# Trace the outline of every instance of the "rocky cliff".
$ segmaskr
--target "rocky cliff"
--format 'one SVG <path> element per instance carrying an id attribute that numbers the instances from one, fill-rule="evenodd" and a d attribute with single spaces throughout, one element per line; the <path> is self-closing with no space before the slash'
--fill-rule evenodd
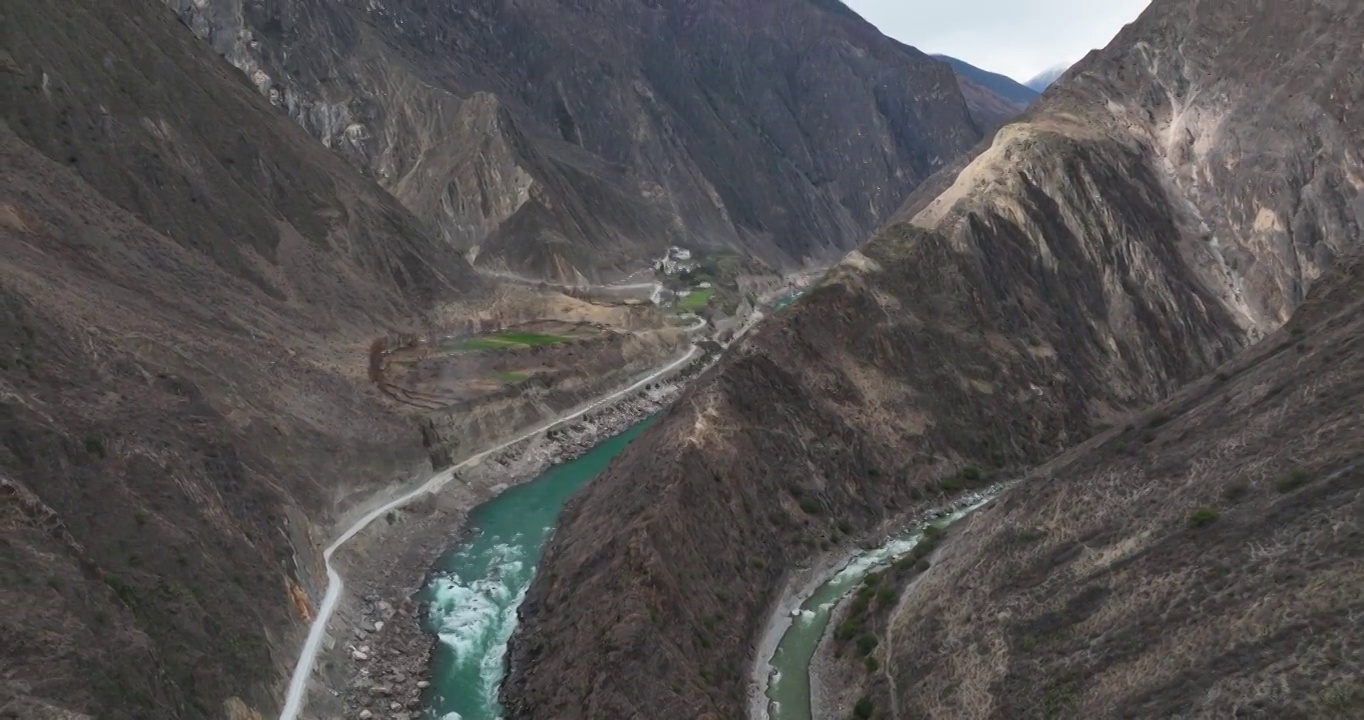
<path id="1" fill-rule="evenodd" d="M 426 461 L 415 424 L 388 411 L 364 378 L 365 350 L 372 336 L 412 329 L 431 308 L 476 300 L 483 287 L 464 259 L 387 194 L 281 114 L 155 0 L 72 0 L 6 5 L 0 75 L 5 102 L 0 130 L 0 435 L 0 553 L 5 716 L 28 718 L 241 718 L 276 710 L 282 683 L 323 585 L 317 546 L 332 536 L 332 516 L 350 494 L 388 489 Z"/>
<path id="2" fill-rule="evenodd" d="M 746 679 L 763 621 L 789 570 L 817 558 L 818 551 L 940 502 L 946 478 L 968 464 L 1004 476 L 1019 473 L 1213 370 L 1286 322 L 1340 255 L 1357 251 L 1364 217 L 1359 66 L 1364 12 L 1357 3 L 1158 0 L 1108 48 L 1087 58 L 1031 110 L 949 171 L 925 183 L 891 223 L 789 311 L 764 324 L 568 507 L 522 610 L 503 696 L 514 718 L 735 717 L 745 712 Z M 1339 563 L 1301 570 L 1309 582 L 1342 576 Z M 1263 651 L 1269 664 L 1290 657 L 1290 645 L 1277 643 Z M 1324 453 L 1307 464 L 1334 473 L 1346 466 Z M 1326 612 L 1348 612 L 1338 595 L 1321 595 Z M 1333 427 L 1357 445 L 1360 428 L 1356 422 Z M 1129 463 L 1159 463 L 1158 453 L 1138 453 Z M 1204 585 L 1184 591 L 1199 599 L 1216 590 Z M 1328 293 L 1337 312 L 1354 301 Z M 1106 688 L 1105 703 L 1133 700 Z M 998 700 L 998 718 L 1018 708 Z M 1339 478 L 1322 487 L 1345 493 Z M 1238 410 L 1226 422 L 1251 422 Z"/>
<path id="3" fill-rule="evenodd" d="M 864 239 L 919 182 L 979 141 L 984 133 L 1017 109 L 968 80 L 969 101 L 948 67 L 886 37 L 839 3 L 802 0 L 643 0 L 426 3 L 413 0 L 350 1 L 296 0 L 168 0 L 191 29 L 242 70 L 258 89 L 314 135 L 368 172 L 480 266 L 566 282 L 606 279 L 643 268 L 669 245 L 739 248 L 777 265 L 834 257 Z"/>

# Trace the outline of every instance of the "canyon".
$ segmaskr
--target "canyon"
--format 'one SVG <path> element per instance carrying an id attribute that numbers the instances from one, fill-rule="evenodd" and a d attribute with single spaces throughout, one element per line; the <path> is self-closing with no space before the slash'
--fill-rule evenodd
<path id="1" fill-rule="evenodd" d="M 13 4 L 4 17 L 0 288 L 0 490 L 5 650 L 0 715 L 29 718 L 173 718 L 414 717 L 442 704 L 449 651 L 482 563 L 508 577 L 493 640 L 480 650 L 481 712 L 508 718 L 766 718 L 775 626 L 845 563 L 881 558 L 835 595 L 806 669 L 814 717 L 1350 717 L 1364 706 L 1364 650 L 1353 631 L 1364 595 L 1364 421 L 1360 237 L 1364 219 L 1364 8 L 1348 0 L 1160 0 L 1036 99 L 1001 77 L 891 41 L 836 0 L 638 0 L 423 3 L 412 0 L 69 0 Z"/>
<path id="2" fill-rule="evenodd" d="M 1020 118 L 910 195 L 900 213 L 783 315 L 763 324 L 567 507 L 523 606 L 503 695 L 511 718 L 736 717 L 746 711 L 757 641 L 790 572 L 819 561 L 821 548 L 884 532 L 887 524 L 934 507 L 964 467 L 998 478 L 1022 475 L 1112 426 L 1126 427 L 1129 456 L 1105 460 L 1132 473 L 1093 490 L 1099 504 L 1183 482 L 1183 504 L 1109 510 L 1107 525 L 1064 524 L 1022 510 L 987 534 L 1003 538 L 1040 527 L 1057 559 L 1027 566 L 1012 557 L 986 578 L 939 566 L 913 587 L 894 623 L 896 637 L 934 642 L 931 669 L 914 658 L 920 646 L 880 639 L 891 670 L 863 679 L 874 712 L 982 717 L 1122 715 L 1124 706 L 1211 716 L 1256 693 L 1199 695 L 1192 683 L 1171 686 L 1163 673 L 1140 673 L 1161 651 L 1147 640 L 1086 661 L 1121 674 L 1094 680 L 1074 665 L 1096 618 L 1139 639 L 1161 632 L 1133 580 L 1085 593 L 1086 571 L 1065 563 L 1091 555 L 1158 559 L 1174 577 L 1246 572 L 1250 556 L 1232 553 L 1219 566 L 1170 549 L 1196 540 L 1169 517 L 1190 515 L 1217 494 L 1222 475 L 1178 470 L 1179 459 L 1221 448 L 1229 468 L 1291 453 L 1321 485 L 1299 501 L 1340 532 L 1307 534 L 1302 549 L 1323 563 L 1299 570 L 1325 626 L 1345 633 L 1352 602 L 1323 589 L 1335 578 L 1357 587 L 1360 577 L 1346 517 L 1359 517 L 1359 413 L 1336 405 L 1331 389 L 1311 402 L 1324 413 L 1314 423 L 1251 436 L 1260 443 L 1217 445 L 1258 422 L 1250 406 L 1218 423 L 1189 403 L 1156 423 L 1139 414 L 1197 379 L 1233 374 L 1250 347 L 1265 348 L 1316 291 L 1335 321 L 1301 326 L 1302 352 L 1349 356 L 1358 337 L 1336 325 L 1349 316 L 1352 264 L 1364 215 L 1361 202 L 1360 7 L 1351 3 L 1158 0 L 1105 49 L 1090 54 Z M 1334 656 L 1344 669 L 1360 667 L 1356 645 L 1328 652 L 1330 632 L 1304 646 L 1262 644 L 1239 675 L 1265 686 L 1294 658 Z M 1024 593 L 1028 582 L 1046 588 L 1027 596 L 1039 618 L 1031 645 L 1010 634 L 1031 615 L 975 640 L 973 620 L 1001 593 Z M 1038 493 L 1037 513 L 1053 512 L 1088 487 L 1084 473 L 1005 494 L 996 507 Z M 1347 672 L 1295 676 L 1295 695 L 1357 704 L 1359 688 L 1337 684 Z M 1249 480 L 1255 500 L 1201 538 L 1234 532 L 1289 505 L 1265 499 L 1260 481 Z M 972 523 L 975 537 L 940 552 L 971 568 L 996 546 L 976 543 L 993 512 Z M 1293 381 L 1297 363 L 1267 363 L 1250 386 L 1275 390 Z M 1180 667 L 1217 668 L 1219 645 L 1182 645 Z M 1311 708 L 1260 698 L 1265 716 L 1297 716 Z M 1218 586 L 1193 579 L 1166 598 L 1202 598 Z M 1064 664 L 1070 669 L 1049 700 L 1037 677 Z M 1247 613 L 1257 598 L 1235 591 L 1219 608 Z M 1177 430 L 1189 434 L 1168 458 L 1153 444 Z M 1328 381 L 1347 401 L 1359 393 L 1348 372 Z M 1039 695 L 1008 696 L 1027 679 Z M 1299 442 L 1317 428 L 1331 445 Z M 913 607 L 954 608 L 943 618 Z M 1071 611 L 1053 609 L 1074 596 Z"/>
<path id="3" fill-rule="evenodd" d="M 442 468 L 518 436 L 667 363 L 712 325 L 720 339 L 740 333 L 758 295 L 780 286 L 782 273 L 849 248 L 934 167 L 967 150 L 999 116 L 976 117 L 946 67 L 885 39 L 853 15 L 812 7 L 773 29 L 772 56 L 741 90 L 769 94 L 767 118 L 742 109 L 738 88 L 708 98 L 697 89 L 698 67 L 744 65 L 708 32 L 726 32 L 738 6 L 716 1 L 710 10 L 625 3 L 614 9 L 671 28 L 673 42 L 644 43 L 638 25 L 615 44 L 588 44 L 581 8 L 547 3 L 519 19 L 492 5 L 427 11 L 417 4 L 72 2 L 16 5 L 4 18 L 0 290 L 0 476 L 4 490 L 5 712 L 25 717 L 254 718 L 275 712 L 328 585 L 322 550 L 367 510 L 417 487 Z M 689 317 L 582 288 L 592 282 L 638 275 L 677 241 L 689 245 L 730 283 L 698 297 Z M 623 47 L 650 61 L 655 77 L 617 77 L 615 91 L 599 93 L 605 60 Z M 498 481 L 444 493 L 448 534 Z M 364 538 L 339 561 L 365 567 L 393 545 Z M 327 650 L 358 615 L 364 598 L 346 593 Z M 865 114 L 881 118 L 875 133 L 855 141 L 847 126 Z M 446 51 L 471 39 L 491 43 L 455 65 Z M 540 34 L 556 44 L 559 57 L 525 55 Z M 329 653 L 318 682 L 332 685 L 342 673 Z M 844 34 L 832 42 L 815 32 L 830 16 Z M 826 102 L 825 120 L 791 109 Z M 742 116 L 749 130 L 734 138 L 726 128 Z M 753 168 L 723 165 L 734 158 L 761 158 Z M 794 76 L 796 54 L 813 76 Z M 856 97 L 822 98 L 829 87 Z M 776 52 L 788 38 L 801 53 Z"/>

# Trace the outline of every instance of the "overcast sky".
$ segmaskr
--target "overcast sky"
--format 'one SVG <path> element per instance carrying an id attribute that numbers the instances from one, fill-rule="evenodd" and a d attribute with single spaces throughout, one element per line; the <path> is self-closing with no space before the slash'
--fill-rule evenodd
<path id="1" fill-rule="evenodd" d="M 979 67 L 1025 81 L 1044 70 L 1080 59 L 1088 50 L 1106 45 L 1122 26 L 1136 18 L 1150 0 L 842 0 L 889 36 L 929 53 L 950 55 Z"/>

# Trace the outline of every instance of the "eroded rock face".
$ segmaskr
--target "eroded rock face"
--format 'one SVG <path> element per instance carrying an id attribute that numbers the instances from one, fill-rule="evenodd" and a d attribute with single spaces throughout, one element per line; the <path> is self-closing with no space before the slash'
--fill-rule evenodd
<path id="1" fill-rule="evenodd" d="M 856 534 L 935 502 L 931 482 L 968 464 L 1010 475 L 1062 451 L 1218 366 L 1287 319 L 1338 255 L 1358 251 L 1360 236 L 1360 44 L 1364 11 L 1354 2 L 1157 2 L 1109 48 L 1086 59 L 1016 124 L 1005 128 L 970 160 L 924 184 L 895 220 L 786 313 L 766 323 L 569 506 L 524 604 L 503 696 L 514 718 L 731 717 L 742 715 L 753 648 L 786 570 L 810 560 L 821 542 L 838 540 L 840 519 Z"/>
<path id="2" fill-rule="evenodd" d="M 862 241 L 921 180 L 972 146 L 1014 107 L 974 84 L 969 103 L 948 67 L 887 38 L 838 3 L 812 3 L 794 0 L 610 1 L 465 2 L 274 0 L 167 0 L 191 29 L 246 74 L 255 86 L 322 141 L 367 170 L 445 237 L 489 268 L 575 282 L 640 268 L 670 244 L 743 248 L 776 264 L 831 256 Z"/>

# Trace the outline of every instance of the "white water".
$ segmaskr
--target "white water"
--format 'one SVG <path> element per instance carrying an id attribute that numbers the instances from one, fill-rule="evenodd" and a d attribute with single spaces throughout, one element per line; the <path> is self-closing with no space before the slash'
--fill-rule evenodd
<path id="1" fill-rule="evenodd" d="M 296 720 L 304 706 L 308 681 L 311 677 L 331 618 L 334 614 L 343 588 L 343 580 L 331 561 L 335 552 L 375 520 L 392 510 L 403 507 L 417 498 L 440 489 L 453 477 L 454 472 L 483 458 L 583 415 L 605 404 L 637 390 L 691 361 L 700 351 L 692 346 L 685 355 L 626 388 L 607 395 L 568 414 L 473 456 L 452 467 L 435 474 L 418 488 L 378 507 L 362 517 L 343 532 L 323 553 L 328 581 L 327 589 L 300 655 L 290 682 L 284 705 L 279 716 L 280 720 Z"/>

